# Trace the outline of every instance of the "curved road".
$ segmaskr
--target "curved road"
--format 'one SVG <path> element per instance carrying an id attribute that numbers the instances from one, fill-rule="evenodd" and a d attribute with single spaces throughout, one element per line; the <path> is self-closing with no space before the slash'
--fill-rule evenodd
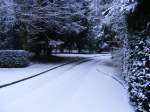
<path id="1" fill-rule="evenodd" d="M 84 63 L 80 63 L 76 62 L 48 72 L 43 75 L 8 87 L 0 89 L 0 112 L 133 112 L 132 108 L 128 102 L 128 97 L 126 89 L 123 88 L 123 86 L 111 77 L 108 76 L 104 73 L 108 73 L 113 76 L 115 70 L 103 61 L 111 59 L 109 55 L 103 55 L 98 57 L 93 57 L 93 60 Z"/>

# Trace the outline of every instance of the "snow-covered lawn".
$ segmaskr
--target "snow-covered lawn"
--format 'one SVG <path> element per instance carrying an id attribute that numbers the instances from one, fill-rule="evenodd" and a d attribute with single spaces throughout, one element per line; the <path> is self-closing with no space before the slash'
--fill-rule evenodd
<path id="1" fill-rule="evenodd" d="M 26 77 L 29 77 L 42 72 L 54 67 L 58 66 L 64 63 L 66 63 L 73 60 L 74 59 L 67 59 L 69 60 L 65 59 L 67 60 L 62 61 L 59 63 L 36 63 L 38 62 L 34 63 L 31 63 L 30 66 L 23 68 L 0 68 L 0 85 L 1 85 L 12 82 L 18 80 L 22 79 Z M 64 57 L 68 55 L 66 54 L 67 55 L 62 56 L 64 55 L 58 55 L 58 57 Z M 68 56 L 69 58 L 74 56 Z M 75 61 L 78 58 L 74 58 Z"/>
<path id="2" fill-rule="evenodd" d="M 4 88 L 0 89 L 0 112 L 133 112 L 132 108 L 129 103 L 128 100 L 127 90 L 116 80 L 112 78 L 117 76 L 113 75 L 118 73 L 116 68 L 107 63 L 111 63 L 111 54 L 100 54 L 98 55 L 81 55 L 84 57 L 91 57 L 93 60 L 84 63 L 80 63 L 76 62 L 59 68 L 34 78 L 14 85 Z M 45 69 L 46 67 L 48 65 L 45 65 Z"/>
<path id="3" fill-rule="evenodd" d="M 1 85 L 11 82 L 22 79 L 26 77 L 29 77 L 42 72 L 54 67 L 58 66 L 69 61 L 72 61 L 73 59 L 67 59 L 69 60 L 65 60 L 59 63 L 31 63 L 31 65 L 27 67 L 23 68 L 0 68 L 0 85 Z M 82 58 L 87 57 L 92 57 L 96 55 L 92 55 L 76 54 L 58 54 L 55 56 L 62 57 L 69 57 L 67 58 L 73 57 L 77 57 L 75 58 L 74 59 L 74 60 L 78 59 L 79 56 L 79 58 L 82 57 L 80 58 L 84 57 Z"/>
<path id="4" fill-rule="evenodd" d="M 40 64 L 36 63 L 32 64 L 34 63 L 32 63 L 29 67 L 23 68 L 0 68 L 0 85 L 15 81 L 23 78 L 31 76 L 46 70 L 55 66 L 57 66 L 57 64 L 46 64 L 38 63 Z"/>

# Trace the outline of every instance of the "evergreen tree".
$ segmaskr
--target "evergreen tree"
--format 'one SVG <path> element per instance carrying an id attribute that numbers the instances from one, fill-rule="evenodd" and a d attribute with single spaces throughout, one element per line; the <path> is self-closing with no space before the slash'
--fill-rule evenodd
<path id="1" fill-rule="evenodd" d="M 14 25 L 15 21 L 16 21 L 15 14 L 15 4 L 13 0 L 1 0 L 0 3 L 0 49 L 12 49 L 13 43 L 12 44 L 13 38 L 12 34 L 11 36 L 12 31 L 11 30 Z"/>
<path id="2" fill-rule="evenodd" d="M 130 86 L 129 90 L 130 90 L 131 99 L 137 111 L 139 112 L 148 111 L 146 112 L 150 111 L 150 96 L 149 98 L 150 93 L 149 89 L 150 87 L 149 85 L 150 79 L 148 75 L 150 72 L 150 48 L 149 50 L 150 44 L 150 36 L 149 38 L 150 33 L 150 29 L 149 25 L 150 17 L 149 19 L 150 13 L 150 9 L 148 3 L 148 1 L 144 0 L 138 0 L 138 4 L 133 12 L 128 15 L 128 29 L 130 36 L 128 40 L 129 40 L 129 49 L 130 53 L 129 62 L 130 67 L 129 65 Z"/>
<path id="3" fill-rule="evenodd" d="M 80 42 L 86 39 L 85 34 L 88 29 L 88 25 L 87 12 L 88 3 L 87 1 L 73 0 L 57 0 L 53 1 L 43 0 L 34 0 L 22 1 L 16 0 L 17 6 L 16 11 L 17 21 L 16 26 L 19 28 L 16 28 L 24 32 L 21 32 L 27 37 L 23 40 L 27 40 L 29 47 L 29 49 L 34 48 L 38 53 L 40 48 L 44 48 L 42 49 L 47 52 L 48 49 L 49 51 L 49 43 L 50 39 L 56 39 L 65 40 L 69 37 L 71 41 L 70 42 L 74 40 L 81 40 L 81 41 L 77 41 L 75 42 Z M 84 39 L 73 39 L 76 37 L 72 35 L 76 35 L 77 37 L 84 38 Z M 16 35 L 22 35 L 20 34 L 16 33 L 18 34 Z M 64 37 L 62 38 L 57 38 L 59 37 Z M 46 47 L 43 47 L 43 43 L 44 45 Z"/>
<path id="4" fill-rule="evenodd" d="M 124 51 L 123 58 L 123 76 L 124 76 L 129 87 L 129 92 L 132 103 L 134 105 L 137 112 L 146 112 L 150 111 L 149 102 L 150 102 L 149 93 L 149 84 L 150 80 L 148 75 L 150 71 L 149 68 L 149 51 L 149 45 L 150 47 L 149 40 L 149 16 L 150 12 L 148 4 L 148 1 L 144 0 L 137 0 L 137 2 L 134 1 L 136 0 L 127 1 L 129 0 L 114 0 L 110 6 L 104 13 L 105 17 L 104 22 L 112 27 L 118 35 L 123 41 L 123 53 Z"/>

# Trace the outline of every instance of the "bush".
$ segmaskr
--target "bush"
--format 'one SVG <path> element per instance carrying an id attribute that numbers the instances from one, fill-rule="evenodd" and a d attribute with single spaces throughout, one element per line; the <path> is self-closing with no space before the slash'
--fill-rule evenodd
<path id="1" fill-rule="evenodd" d="M 134 76 L 130 77 L 129 89 L 130 99 L 133 105 L 135 106 L 136 112 L 150 112 L 150 77 L 147 73 L 146 75 L 141 72 L 144 72 L 139 70 L 138 72 L 138 76 L 136 73 L 137 76 L 136 77 Z"/>
<path id="2" fill-rule="evenodd" d="M 135 38 L 134 39 L 132 35 L 132 38 L 127 39 L 130 41 L 128 43 L 129 47 L 129 51 L 130 51 L 128 55 L 128 68 L 127 81 L 129 85 L 128 91 L 129 90 L 130 99 L 132 103 L 135 108 L 136 112 L 150 112 L 150 74 L 150 69 L 149 65 L 150 59 L 150 52 L 149 45 L 150 47 L 149 38 L 150 37 L 146 38 L 147 37 L 143 38 L 142 36 L 135 36 Z"/>
<path id="3" fill-rule="evenodd" d="M 17 67 L 25 67 L 29 65 L 29 53 L 27 51 L 21 50 L 0 50 L 0 67 L 4 67 L 2 68 L 6 67 L 8 68 Z"/>

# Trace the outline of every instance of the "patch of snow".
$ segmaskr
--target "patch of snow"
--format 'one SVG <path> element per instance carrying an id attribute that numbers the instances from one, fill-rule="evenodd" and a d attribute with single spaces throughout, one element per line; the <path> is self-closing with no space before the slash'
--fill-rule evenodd
<path id="1" fill-rule="evenodd" d="M 33 64 L 28 67 L 24 68 L 0 68 L 0 85 L 1 85 L 12 82 L 17 80 L 21 80 L 20 79 L 34 75 L 46 70 L 51 68 L 55 66 L 57 66 L 57 64 Z"/>
<path id="2" fill-rule="evenodd" d="M 104 71 L 102 72 L 109 73 L 112 75 L 117 72 L 112 67 L 105 64 L 105 61 L 112 59 L 110 54 L 100 54 L 98 55 L 93 55 L 92 60 L 81 64 L 74 65 L 70 64 L 49 72 L 43 75 L 6 88 L 0 89 L 0 111 L 3 112 L 133 112 L 128 99 L 127 90 L 122 87 L 119 83 L 110 77 L 105 76 L 103 73 L 100 73 L 95 70 L 100 69 Z M 87 55 L 81 55 L 81 54 L 77 56 L 87 57 Z M 76 55 L 71 55 L 74 56 Z"/>

